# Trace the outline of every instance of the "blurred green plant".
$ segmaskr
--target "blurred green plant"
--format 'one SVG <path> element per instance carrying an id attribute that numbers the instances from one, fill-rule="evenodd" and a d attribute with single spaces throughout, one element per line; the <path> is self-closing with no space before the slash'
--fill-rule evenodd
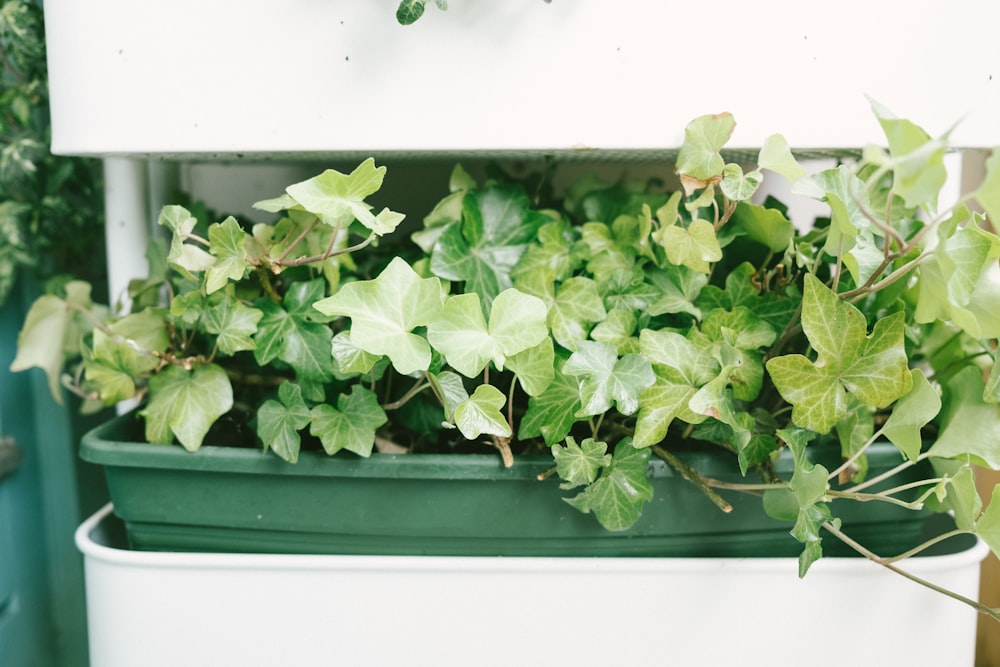
<path id="1" fill-rule="evenodd" d="M 103 205 L 100 161 L 52 155 L 49 150 L 50 126 L 44 28 L 41 3 L 36 0 L 5 0 L 0 7 L 0 304 L 5 302 L 19 272 L 29 266 L 40 279 L 57 278 L 60 273 L 85 274 L 99 281 L 104 272 L 103 237 Z"/>

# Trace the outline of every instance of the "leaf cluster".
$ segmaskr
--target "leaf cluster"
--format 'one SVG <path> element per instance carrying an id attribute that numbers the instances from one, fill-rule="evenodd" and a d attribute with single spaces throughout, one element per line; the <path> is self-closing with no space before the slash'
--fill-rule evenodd
<path id="1" fill-rule="evenodd" d="M 379 250 L 383 239 L 397 233 L 404 216 L 388 209 L 376 213 L 366 202 L 381 186 L 386 171 L 369 158 L 349 174 L 329 170 L 255 206 L 280 215 L 277 224 L 246 227 L 232 217 L 207 225 L 183 207 L 167 206 L 159 219 L 171 236 L 169 247 L 151 247 L 151 278 L 133 285 L 134 312 L 117 316 L 92 304 L 86 284 L 72 283 L 65 298 L 42 297 L 28 316 L 14 368 L 43 367 L 56 389 L 67 360 L 72 361 L 69 384 L 98 404 L 140 397 L 148 440 L 198 449 L 221 417 L 237 414 L 254 426 L 257 443 L 292 463 L 306 446 L 367 457 L 378 449 L 395 452 L 496 450 L 504 463 L 527 453 L 548 452 L 570 503 L 614 531 L 632 527 L 653 495 L 646 473 L 653 454 L 679 467 L 673 450 L 705 447 L 735 458 L 748 480 L 744 485 L 723 484 L 688 468 L 681 472 L 714 497 L 717 487 L 760 494 L 770 515 L 792 522 L 791 534 L 803 544 L 802 573 L 821 555 L 824 534 L 846 538 L 836 517 L 838 504 L 850 500 L 954 511 L 960 531 L 976 533 L 1000 551 L 1000 506 L 983 512 L 973 488 L 972 464 L 1000 468 L 1000 375 L 995 362 L 1000 325 L 1000 240 L 988 227 L 1000 214 L 1000 156 L 989 159 L 985 181 L 963 201 L 941 204 L 947 142 L 872 103 L 889 145 L 817 173 L 807 173 L 779 134 L 767 140 L 753 168 L 726 161 L 723 150 L 736 125 L 730 114 L 699 117 L 688 125 L 675 167 L 681 188 L 667 193 L 650 184 L 581 179 L 549 207 L 540 208 L 516 182 L 491 180 L 481 184 L 456 166 L 448 192 L 410 236 L 421 257 L 411 262 Z M 827 203 L 831 215 L 817 224 L 790 220 L 783 206 L 757 193 L 765 177 L 791 180 L 794 194 Z M 867 480 L 865 450 L 878 440 L 890 441 L 901 453 L 898 470 Z M 821 440 L 839 443 L 843 462 L 835 471 L 811 462 L 810 447 Z M 891 475 L 930 458 L 935 477 L 893 488 Z M 794 459 L 794 474 L 782 480 L 772 464 L 783 454 Z"/>

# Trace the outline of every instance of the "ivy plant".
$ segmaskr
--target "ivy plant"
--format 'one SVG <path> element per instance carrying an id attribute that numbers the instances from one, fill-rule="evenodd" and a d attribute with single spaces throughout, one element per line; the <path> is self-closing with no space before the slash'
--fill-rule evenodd
<path id="1" fill-rule="evenodd" d="M 304 448 L 367 458 L 382 449 L 415 453 L 495 450 L 505 466 L 521 455 L 550 455 L 567 502 L 613 531 L 632 527 L 654 495 L 648 473 L 652 458 L 663 459 L 728 512 L 721 490 L 760 495 L 766 512 L 789 523 L 791 538 L 801 542 L 800 572 L 804 575 L 832 536 L 890 569 L 899 555 L 876 555 L 844 532 L 836 511 L 845 501 L 954 512 L 957 533 L 973 533 L 1000 553 L 1000 502 L 983 511 L 973 485 L 972 465 L 1000 468 L 1000 367 L 995 363 L 1000 332 L 1000 239 L 989 226 L 1000 217 L 1000 152 L 988 160 L 984 183 L 959 202 L 941 202 L 947 142 L 873 104 L 888 147 L 872 147 L 834 167 L 809 174 L 779 134 L 765 141 L 754 167 L 729 161 L 724 148 L 736 125 L 731 114 L 699 116 L 688 125 L 674 168 L 680 187 L 670 192 L 644 183 L 606 183 L 587 178 L 544 202 L 512 179 L 478 182 L 458 166 L 440 203 L 415 227 L 389 208 L 377 212 L 366 202 L 381 186 L 387 170 L 368 158 L 349 174 L 328 170 L 255 205 L 278 216 L 275 224 L 246 226 L 231 216 L 210 224 L 178 205 L 164 208 L 160 217 L 170 242 L 149 247 L 150 278 L 133 283 L 132 313 L 114 313 L 93 303 L 87 283 L 69 283 L 65 295 L 39 298 L 25 321 L 14 369 L 43 368 L 54 390 L 65 383 L 94 405 L 138 398 L 148 441 L 199 449 L 223 422 L 253 424 L 251 444 L 293 463 Z M 757 194 L 766 179 L 787 179 L 796 195 L 826 202 L 828 218 L 792 223 L 782 205 Z M 743 484 L 712 479 L 677 456 L 685 447 L 715 451 L 733 460 L 746 475 Z M 865 452 L 879 440 L 899 449 L 898 467 L 868 478 Z M 918 483 L 893 484 L 894 475 L 930 460 L 932 473 Z M 817 464 L 809 452 L 823 442 L 840 448 L 835 466 Z M 400 253 L 389 238 L 403 235 L 415 249 Z M 774 463 L 790 458 L 794 472 L 782 477 Z M 996 618 L 1000 613 L 960 598 Z"/>

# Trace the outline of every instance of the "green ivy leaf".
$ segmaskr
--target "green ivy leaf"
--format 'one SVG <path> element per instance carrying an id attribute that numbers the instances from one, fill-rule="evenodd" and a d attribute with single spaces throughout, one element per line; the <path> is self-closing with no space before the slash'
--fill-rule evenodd
<path id="1" fill-rule="evenodd" d="M 233 397 L 232 388 L 226 371 L 218 365 L 207 364 L 189 371 L 175 365 L 169 366 L 151 378 L 149 384 L 149 404 L 138 413 L 146 420 L 145 436 L 148 441 L 155 443 L 171 443 L 175 437 L 189 451 L 195 451 L 200 447 L 205 436 L 213 423 L 233 407 Z"/>
<path id="2" fill-rule="evenodd" d="M 263 298 L 257 304 L 263 313 L 253 340 L 256 345 L 253 353 L 259 364 L 264 365 L 277 358 L 287 363 L 303 378 L 322 381 L 333 377 L 332 332 L 327 325 L 320 322 L 322 316 L 311 306 L 323 295 L 325 288 L 324 280 L 320 278 L 312 281 L 292 283 L 281 304 Z"/>
<path id="3" fill-rule="evenodd" d="M 974 194 L 975 197 L 986 212 L 991 221 L 1000 220 L 1000 151 L 994 150 L 986 161 L 986 177 Z"/>
<path id="4" fill-rule="evenodd" d="M 759 168 L 772 171 L 786 178 L 789 182 L 794 183 L 805 175 L 805 170 L 795 159 L 785 138 L 780 133 L 767 137 L 759 153 L 758 162 Z"/>
<path id="5" fill-rule="evenodd" d="M 605 467 L 599 478 L 574 497 L 565 499 L 569 504 L 584 513 L 592 512 L 605 529 L 613 531 L 623 531 L 634 525 L 641 515 L 644 504 L 653 499 L 653 488 L 647 476 L 648 464 L 650 453 L 648 449 L 638 449 L 632 446 L 629 440 L 625 439 L 616 446 L 611 463 Z"/>
<path id="6" fill-rule="evenodd" d="M 724 166 L 722 180 L 719 186 L 724 195 L 731 200 L 740 202 L 750 199 L 756 192 L 763 180 L 763 175 L 757 170 L 745 173 L 738 164 L 731 163 Z"/>
<path id="7" fill-rule="evenodd" d="M 512 286 L 511 273 L 530 243 L 535 239 L 538 229 L 548 219 L 531 211 L 528 197 L 519 186 L 493 185 L 467 192 L 463 201 L 462 221 L 447 228 L 435 245 L 431 258 L 431 271 L 443 279 L 466 282 L 465 291 L 478 293 L 484 304 L 491 304 L 498 294 Z"/>
<path id="8" fill-rule="evenodd" d="M 704 420 L 705 416 L 692 411 L 689 406 L 690 401 L 700 388 L 718 375 L 720 367 L 713 355 L 707 340 L 699 337 L 693 341 L 675 332 L 644 329 L 640 334 L 640 353 L 650 360 L 655 378 L 653 384 L 641 392 L 633 445 L 642 449 L 662 441 L 671 422 L 677 418 L 689 423 L 698 423 Z"/>
<path id="9" fill-rule="evenodd" d="M 661 228 L 653 234 L 653 239 L 663 247 L 670 263 L 681 266 L 685 266 L 699 273 L 710 273 L 710 263 L 722 260 L 722 251 L 713 224 L 706 220 L 696 218 L 687 229 L 677 224 Z"/>
<path id="10" fill-rule="evenodd" d="M 176 205 L 168 205 L 163 208 L 158 219 L 158 224 L 169 228 L 172 233 L 171 245 L 167 258 L 168 262 L 188 275 L 204 271 L 213 265 L 216 260 L 211 254 L 200 247 L 185 242 L 189 237 L 197 224 L 197 220 L 186 208 Z"/>
<path id="11" fill-rule="evenodd" d="M 791 222 L 781 210 L 772 206 L 762 206 L 745 201 L 741 201 L 736 208 L 729 224 L 732 228 L 741 232 L 748 238 L 762 244 L 774 253 L 783 252 L 789 245 L 794 235 L 794 227 Z"/>
<path id="12" fill-rule="evenodd" d="M 538 396 L 548 388 L 554 377 L 555 354 L 552 339 L 547 336 L 539 344 L 510 356 L 507 360 L 507 367 L 516 374 L 522 388 L 528 396 Z"/>
<path id="13" fill-rule="evenodd" d="M 215 223 L 209 227 L 208 232 L 210 247 L 210 252 L 215 258 L 214 263 L 207 268 L 205 277 L 207 294 L 212 294 L 226 285 L 229 280 L 239 281 L 247 271 L 247 252 L 245 246 L 247 236 L 234 217 L 230 216 L 221 223 Z"/>
<path id="14" fill-rule="evenodd" d="M 595 341 L 581 341 L 577 349 L 569 358 L 563 368 L 563 373 L 580 377 L 580 393 L 583 406 L 575 415 L 579 417 L 601 414 L 609 410 L 613 403 L 624 416 L 633 414 L 639 409 L 639 394 L 643 389 L 652 385 L 655 379 L 649 360 L 639 354 L 628 354 L 620 358 L 612 345 Z"/>
<path id="15" fill-rule="evenodd" d="M 935 488 L 935 495 L 928 498 L 926 503 L 929 508 L 937 512 L 951 512 L 958 529 L 973 532 L 982 512 L 982 502 L 976 488 L 974 473 L 970 465 L 956 460 L 933 458 L 931 460 L 936 475 L 943 479 Z"/>
<path id="16" fill-rule="evenodd" d="M 647 273 L 647 280 L 661 291 L 660 296 L 651 302 L 646 311 L 647 315 L 654 316 L 671 313 L 687 313 L 698 319 L 702 317 L 702 312 L 695 304 L 697 298 L 708 282 L 707 274 L 697 272 L 687 267 L 673 264 L 668 264 L 661 269 L 652 270 Z"/>
<path id="17" fill-rule="evenodd" d="M 677 157 L 676 169 L 683 181 L 694 182 L 684 186 L 689 195 L 694 188 L 700 188 L 720 178 L 725 164 L 720 152 L 735 128 L 735 120 L 730 113 L 707 115 L 699 117 L 690 122 L 685 129 L 685 136 Z"/>
<path id="18" fill-rule="evenodd" d="M 376 279 L 345 284 L 337 293 L 316 303 L 315 308 L 320 312 L 330 316 L 345 316 L 351 318 L 351 333 L 354 344 L 371 354 L 388 356 L 396 370 L 403 375 L 428 369 L 431 361 L 431 351 L 426 339 L 412 332 L 416 327 L 429 325 L 444 306 L 444 296 L 439 278 L 421 278 L 402 258 L 394 259 Z"/>
<path id="19" fill-rule="evenodd" d="M 88 382 L 95 384 L 103 405 L 113 405 L 121 401 L 134 397 L 136 392 L 135 379 L 156 367 L 158 360 L 151 355 L 140 355 L 135 348 L 127 341 L 110 337 L 99 329 L 95 329 L 93 341 L 93 356 L 85 362 L 85 376 Z"/>
<path id="20" fill-rule="evenodd" d="M 893 191 L 902 197 L 907 207 L 936 206 L 937 196 L 948 177 L 942 160 L 948 148 L 946 138 L 934 140 L 920 127 L 908 120 L 895 118 L 890 111 L 875 101 L 870 99 L 872 108 L 887 138 L 893 169 Z"/>
<path id="21" fill-rule="evenodd" d="M 377 429 L 389 420 L 381 407 L 375 394 L 359 385 L 354 385 L 350 394 L 338 396 L 336 408 L 327 404 L 322 404 L 313 408 L 310 432 L 320 439 L 325 451 L 331 455 L 341 450 L 347 450 L 364 457 L 371 456 Z"/>
<path id="22" fill-rule="evenodd" d="M 989 546 L 995 555 L 1000 553 L 1000 486 L 996 486 L 993 490 L 991 499 L 981 517 L 976 523 L 974 532 L 979 537 Z"/>
<path id="23" fill-rule="evenodd" d="M 269 399 L 260 406 L 257 415 L 257 433 L 263 443 L 265 451 L 270 449 L 283 459 L 291 463 L 297 462 L 301 444 L 300 431 L 310 423 L 312 416 L 302 396 L 302 388 L 295 383 L 285 382 L 279 387 L 278 400 Z"/>
<path id="24" fill-rule="evenodd" d="M 469 394 L 465 388 L 462 376 L 450 371 L 443 371 L 438 374 L 429 374 L 429 380 L 433 385 L 437 394 L 441 396 L 446 420 L 452 420 L 457 407 L 469 399 Z"/>
<path id="25" fill-rule="evenodd" d="M 602 468 L 609 466 L 612 460 L 612 455 L 607 453 L 607 443 L 586 437 L 579 445 L 573 437 L 567 437 L 564 445 L 553 445 L 551 449 L 559 477 L 565 482 L 560 487 L 567 490 L 578 486 L 591 484 L 596 480 Z"/>
<path id="26" fill-rule="evenodd" d="M 213 300 L 211 304 L 205 311 L 204 326 L 206 333 L 218 335 L 217 344 L 220 352 L 227 355 L 232 355 L 239 351 L 256 349 L 256 344 L 252 337 L 258 332 L 258 324 L 265 314 L 261 310 L 247 306 L 240 300 L 229 294 L 223 294 Z"/>
<path id="27" fill-rule="evenodd" d="M 367 352 L 354 344 L 349 332 L 343 331 L 335 335 L 332 340 L 331 350 L 337 372 L 343 374 L 368 374 L 382 357 Z"/>
<path id="28" fill-rule="evenodd" d="M 568 279 L 560 285 L 549 308 L 548 323 L 553 337 L 560 345 L 569 350 L 576 350 L 580 342 L 587 338 L 591 325 L 604 319 L 607 313 L 594 281 L 581 276 Z"/>
<path id="29" fill-rule="evenodd" d="M 901 450 L 909 460 L 915 462 L 920 454 L 923 443 L 921 433 L 924 426 L 936 417 L 941 408 L 941 399 L 937 392 L 919 369 L 911 369 L 912 389 L 898 401 L 882 428 L 883 435 Z"/>
<path id="30" fill-rule="evenodd" d="M 886 407 L 910 390 L 911 382 L 903 340 L 903 313 L 896 313 L 878 321 L 868 337 L 865 317 L 857 308 L 843 301 L 811 274 L 807 274 L 803 302 L 802 327 L 818 356 L 815 363 L 801 355 L 795 354 L 772 358 L 767 363 L 767 370 L 781 396 L 793 405 L 792 420 L 797 426 L 821 433 L 827 432 L 845 415 L 848 408 L 848 393 L 854 394 L 864 402 L 879 407 Z"/>
<path id="31" fill-rule="evenodd" d="M 522 440 L 540 436 L 544 439 L 545 443 L 550 446 L 563 440 L 569 433 L 576 420 L 575 414 L 579 411 L 582 405 L 577 381 L 575 377 L 563 373 L 557 366 L 552 380 L 542 393 L 529 397 L 528 407 L 521 421 L 518 432 L 518 438 Z"/>
<path id="32" fill-rule="evenodd" d="M 548 335 L 546 306 L 542 300 L 511 288 L 498 295 L 493 303 L 488 328 L 485 321 L 478 294 L 468 293 L 449 297 L 438 315 L 428 326 L 428 339 L 433 347 L 442 353 L 450 365 L 467 377 L 476 377 L 491 360 L 498 369 L 503 370 L 507 357 L 536 346 Z"/>
<path id="33" fill-rule="evenodd" d="M 939 418 L 940 430 L 939 436 L 928 452 L 933 456 L 973 462 L 994 469 L 1000 468 L 1000 406 L 985 401 L 983 397 L 984 382 L 981 370 L 974 366 L 967 366 L 946 381 L 943 393 L 945 397 Z"/>
<path id="34" fill-rule="evenodd" d="M 454 415 L 455 424 L 466 439 L 474 440 L 484 433 L 501 437 L 511 437 L 511 429 L 501 411 L 505 403 L 505 397 L 497 388 L 487 384 L 482 384 L 477 386 L 471 397 L 460 404 L 455 408 Z"/>

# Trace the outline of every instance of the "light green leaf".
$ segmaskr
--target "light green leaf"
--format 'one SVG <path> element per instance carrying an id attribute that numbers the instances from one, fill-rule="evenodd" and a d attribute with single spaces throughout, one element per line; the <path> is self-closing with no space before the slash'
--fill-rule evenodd
<path id="1" fill-rule="evenodd" d="M 471 397 L 457 406 L 454 412 L 455 424 L 466 439 L 474 440 L 484 434 L 506 437 L 511 437 L 511 429 L 501 411 L 505 403 L 505 398 L 502 392 L 491 385 L 483 384 L 477 386 Z"/>
<path id="2" fill-rule="evenodd" d="M 252 338 L 258 329 L 258 325 L 264 314 L 261 310 L 247 306 L 240 300 L 229 294 L 222 294 L 220 298 L 205 311 L 204 322 L 205 332 L 218 335 L 217 344 L 220 352 L 227 355 L 232 355 L 239 351 L 256 349 L 256 344 Z"/>
<path id="3" fill-rule="evenodd" d="M 620 358 L 612 345 L 595 341 L 581 341 L 577 349 L 567 361 L 563 369 L 563 373 L 580 377 L 580 393 L 583 406 L 575 416 L 580 417 L 601 414 L 608 411 L 614 403 L 619 412 L 625 415 L 635 414 L 639 407 L 639 394 L 643 389 L 652 385 L 655 379 L 650 363 L 643 355 L 628 354 Z"/>
<path id="4" fill-rule="evenodd" d="M 605 468 L 599 478 L 578 495 L 565 501 L 580 511 L 586 513 L 593 512 L 601 525 L 608 530 L 615 531 L 625 530 L 634 525 L 641 515 L 644 504 L 653 499 L 653 488 L 647 476 L 648 464 L 650 453 L 648 449 L 636 449 L 626 438 L 616 446 L 611 464 Z"/>
<path id="5" fill-rule="evenodd" d="M 306 379 L 321 381 L 329 380 L 333 376 L 332 331 L 322 320 L 320 313 L 312 307 L 324 292 L 325 284 L 322 277 L 311 281 L 292 283 L 280 305 L 266 298 L 256 302 L 263 314 L 253 339 L 256 346 L 253 353 L 259 364 L 264 365 L 277 358 L 291 365 L 298 375 Z"/>
<path id="6" fill-rule="evenodd" d="M 190 236 L 198 222 L 185 207 L 174 205 L 168 205 L 163 208 L 158 219 L 158 224 L 169 228 L 172 233 L 170 248 L 167 259 L 170 264 L 185 272 L 194 273 L 204 271 L 213 265 L 216 260 L 210 253 L 200 247 L 185 242 Z"/>
<path id="7" fill-rule="evenodd" d="M 773 252 L 782 252 L 789 246 L 794 234 L 794 228 L 792 224 L 781 210 L 772 206 L 762 206 L 745 201 L 741 201 L 737 206 L 729 223 L 733 228 L 742 232 L 749 238 L 764 245 Z"/>
<path id="8" fill-rule="evenodd" d="M 937 197 L 947 178 L 943 160 L 947 147 L 946 138 L 934 140 L 920 127 L 908 120 L 895 118 L 889 110 L 875 101 L 870 99 L 872 108 L 888 140 L 893 169 L 893 191 L 902 197 L 907 207 L 929 206 L 936 207 Z"/>
<path id="9" fill-rule="evenodd" d="M 439 374 L 429 374 L 429 380 L 433 385 L 437 394 L 441 396 L 446 420 L 451 420 L 457 407 L 469 399 L 469 395 L 466 391 L 462 377 L 452 371 L 443 371 Z"/>
<path id="10" fill-rule="evenodd" d="M 986 402 L 983 398 L 984 381 L 980 370 L 973 366 L 967 366 L 946 381 L 943 393 L 944 398 L 939 420 L 941 430 L 937 440 L 928 451 L 932 456 L 967 461 L 1000 470 L 1000 405 Z"/>
<path id="11" fill-rule="evenodd" d="M 302 182 L 288 186 L 285 190 L 299 208 L 315 215 L 324 223 L 332 227 L 344 227 L 356 219 L 367 228 L 377 231 L 378 225 L 369 205 L 364 200 L 381 188 L 386 171 L 385 167 L 375 167 L 374 159 L 368 158 L 347 175 L 332 169 L 326 170 L 319 175 Z M 261 207 L 260 202 L 254 207 Z"/>
<path id="12" fill-rule="evenodd" d="M 995 228 L 1000 222 L 1000 150 L 994 149 L 986 162 L 986 177 L 974 194 L 975 198 L 981 205 Z"/>
<path id="13" fill-rule="evenodd" d="M 692 411 L 689 406 L 690 401 L 700 388 L 718 375 L 720 368 L 704 339 L 697 339 L 704 344 L 697 344 L 675 332 L 644 329 L 640 334 L 640 352 L 650 360 L 655 377 L 654 383 L 641 392 L 633 445 L 640 448 L 648 447 L 662 441 L 671 422 L 676 418 L 692 423 L 704 422 L 705 416 Z"/>
<path id="14" fill-rule="evenodd" d="M 347 450 L 364 457 L 371 456 L 377 429 L 389 420 L 381 407 L 375 394 L 359 385 L 353 385 L 350 394 L 340 395 L 337 400 L 337 408 L 325 403 L 314 407 L 311 414 L 312 422 L 310 429 L 311 434 L 319 438 L 327 454 L 332 455 L 341 450 Z"/>
<path id="15" fill-rule="evenodd" d="M 981 517 L 975 524 L 975 534 L 981 538 L 991 549 L 995 555 L 1000 555 L 1000 485 L 994 487 L 990 501 Z"/>
<path id="16" fill-rule="evenodd" d="M 646 309 L 647 315 L 654 316 L 670 313 L 689 313 L 699 320 L 702 314 L 700 309 L 695 306 L 695 301 L 708 282 L 708 278 L 706 274 L 694 271 L 687 267 L 673 264 L 668 264 L 661 269 L 648 271 L 647 276 L 648 281 L 661 291 L 661 296 L 652 302 Z"/>
<path id="17" fill-rule="evenodd" d="M 200 447 L 205 436 L 213 423 L 232 408 L 233 402 L 232 388 L 226 371 L 218 365 L 207 364 L 190 371 L 173 364 L 151 378 L 149 384 L 149 403 L 139 414 L 146 419 L 146 440 L 155 443 L 171 443 L 175 437 L 189 451 L 195 451 Z"/>
<path id="18" fill-rule="evenodd" d="M 909 460 L 915 462 L 920 453 L 922 446 L 921 432 L 924 426 L 936 416 L 941 408 L 941 399 L 937 392 L 919 369 L 912 369 L 912 389 L 896 403 L 891 414 L 882 428 L 883 435 L 899 448 Z"/>
<path id="19" fill-rule="evenodd" d="M 785 138 L 779 134 L 775 134 L 766 138 L 758 158 L 758 168 L 771 170 L 785 178 L 793 184 L 805 175 L 805 170 L 795 159 Z"/>
<path id="20" fill-rule="evenodd" d="M 724 166 L 722 180 L 719 186 L 725 196 L 734 201 L 744 201 L 750 199 L 755 193 L 763 181 L 763 175 L 757 170 L 745 173 L 738 164 L 731 163 Z"/>
<path id="21" fill-rule="evenodd" d="M 521 420 L 517 437 L 522 440 L 540 436 L 544 439 L 546 445 L 550 446 L 563 440 L 569 433 L 576 419 L 575 415 L 582 406 L 577 381 L 575 377 L 563 373 L 556 367 L 552 380 L 541 394 L 530 396 L 528 403 L 528 408 Z"/>
<path id="22" fill-rule="evenodd" d="M 772 358 L 767 363 L 767 370 L 781 396 L 793 405 L 792 420 L 798 426 L 820 433 L 828 432 L 846 413 L 849 404 L 848 393 L 854 394 L 864 402 L 879 407 L 886 407 L 910 390 L 912 380 L 909 372 L 903 340 L 903 313 L 896 313 L 877 321 L 869 337 L 865 317 L 857 308 L 843 301 L 811 274 L 807 274 L 803 302 L 802 327 L 818 356 L 814 363 L 802 355 L 794 354 Z"/>
<path id="23" fill-rule="evenodd" d="M 49 389 L 55 401 L 62 405 L 60 378 L 65 361 L 66 350 L 79 350 L 79 336 L 82 330 L 73 324 L 74 317 L 69 304 L 88 310 L 91 306 L 89 284 L 81 281 L 74 281 L 66 285 L 67 300 L 51 295 L 40 296 L 30 307 L 17 340 L 17 352 L 9 370 L 13 372 L 23 371 L 34 367 L 41 368 L 47 376 Z"/>
<path id="24" fill-rule="evenodd" d="M 109 337 L 103 331 L 95 329 L 93 341 L 93 357 L 85 362 L 85 376 L 87 381 L 96 385 L 101 401 L 105 405 L 113 405 L 136 395 L 135 379 L 154 368 L 159 361 L 151 355 L 140 356 L 134 347 L 126 341 Z"/>
<path id="25" fill-rule="evenodd" d="M 236 219 L 230 216 L 221 223 L 215 223 L 209 227 L 208 232 L 210 247 L 210 252 L 215 258 L 213 264 L 207 268 L 205 277 L 207 294 L 211 294 L 225 286 L 229 280 L 239 281 L 244 275 L 248 267 L 247 260 L 247 252 L 245 246 L 247 235 L 240 226 Z"/>
<path id="26" fill-rule="evenodd" d="M 363 374 L 369 373 L 375 365 L 382 357 L 365 351 L 353 343 L 349 332 L 343 331 L 335 335 L 332 340 L 331 350 L 337 372 L 344 374 L 358 373 Z"/>
<path id="27" fill-rule="evenodd" d="M 257 433 L 263 443 L 265 451 L 270 449 L 283 459 L 291 463 L 297 462 L 301 444 L 300 431 L 310 423 L 312 416 L 302 396 L 302 388 L 295 383 L 285 382 L 279 388 L 279 400 L 269 399 L 262 404 L 257 413 Z"/>
<path id="28" fill-rule="evenodd" d="M 607 313 L 595 282 L 588 278 L 580 276 L 568 279 L 560 286 L 549 309 L 548 324 L 556 341 L 566 349 L 575 350 L 580 342 L 587 337 L 591 325 L 604 319 Z"/>
<path id="29" fill-rule="evenodd" d="M 670 263 L 681 266 L 685 266 L 699 273 L 709 273 L 711 268 L 710 263 L 722 260 L 722 252 L 712 223 L 702 219 L 695 219 L 687 229 L 676 224 L 668 227 L 664 227 L 653 233 L 653 239 L 663 247 Z"/>
<path id="30" fill-rule="evenodd" d="M 329 316 L 346 316 L 351 318 L 351 337 L 355 345 L 372 354 L 388 356 L 399 373 L 406 375 L 429 368 L 431 357 L 430 347 L 425 339 L 412 331 L 417 327 L 429 325 L 444 306 L 444 298 L 439 278 L 421 278 L 402 258 L 394 258 L 376 279 L 345 284 L 336 294 L 315 303 L 315 309 Z"/>
<path id="31" fill-rule="evenodd" d="M 555 354 L 552 339 L 547 336 L 537 345 L 510 356 L 507 360 L 507 367 L 516 374 L 522 388 L 528 396 L 538 396 L 547 389 L 554 377 Z"/>
<path id="32" fill-rule="evenodd" d="M 676 169 L 682 180 L 688 180 L 700 183 L 695 187 L 702 187 L 720 178 L 725 164 L 720 152 L 735 128 L 735 120 L 730 113 L 702 116 L 691 121 L 685 129 L 685 137 L 677 157 Z"/>
<path id="33" fill-rule="evenodd" d="M 607 452 L 607 443 L 586 437 L 579 445 L 573 437 L 567 437 L 564 445 L 553 445 L 551 449 L 559 477 L 565 482 L 560 487 L 568 490 L 577 486 L 591 484 L 596 480 L 602 468 L 607 467 L 612 462 L 612 455 Z"/>

